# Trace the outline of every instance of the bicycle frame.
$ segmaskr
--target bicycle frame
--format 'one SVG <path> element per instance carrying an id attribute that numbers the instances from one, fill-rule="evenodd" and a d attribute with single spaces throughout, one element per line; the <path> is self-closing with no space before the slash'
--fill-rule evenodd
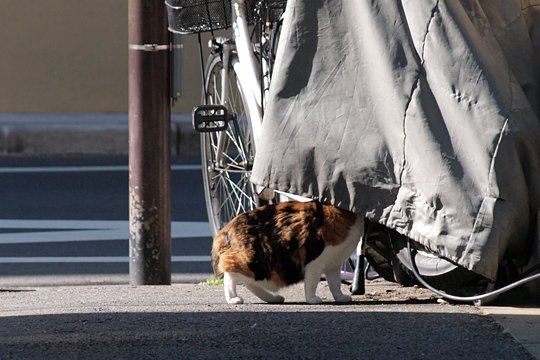
<path id="1" fill-rule="evenodd" d="M 262 122 L 262 113 L 261 80 L 257 68 L 257 61 L 254 54 L 253 45 L 250 40 L 247 20 L 245 15 L 247 14 L 245 0 L 232 0 L 233 31 L 239 62 L 235 65 L 235 70 L 242 84 L 248 84 L 248 92 L 244 94 L 247 103 L 249 116 L 253 131 L 255 148 L 257 148 L 261 132 Z"/>
<path id="2" fill-rule="evenodd" d="M 223 96 L 225 106 L 229 108 L 228 99 L 229 88 L 226 85 L 230 75 L 228 70 L 231 60 L 231 55 L 233 48 L 236 50 L 239 61 L 234 64 L 234 70 L 239 78 L 240 83 L 247 85 L 247 89 L 244 87 L 240 87 L 246 100 L 248 116 L 250 120 L 253 132 L 253 140 L 256 149 L 259 140 L 262 126 L 262 103 L 260 87 L 261 82 L 257 68 L 257 61 L 254 54 L 253 45 L 250 40 L 248 25 L 246 17 L 247 12 L 246 7 L 245 0 L 231 0 L 232 10 L 232 24 L 234 40 L 234 45 L 226 42 L 222 44 L 223 48 L 222 53 L 223 70 L 221 74 L 222 83 L 221 93 Z M 227 134 L 223 133 L 218 140 L 218 157 L 217 162 L 221 163 L 222 159 L 224 138 Z"/>
<path id="3" fill-rule="evenodd" d="M 248 89 L 244 94 L 248 108 L 247 110 L 253 131 L 255 148 L 258 147 L 262 134 L 262 116 L 263 100 L 261 90 L 261 84 L 262 80 L 257 67 L 257 61 L 254 54 L 253 45 L 250 40 L 248 26 L 246 16 L 246 5 L 245 0 L 231 0 L 233 21 L 233 34 L 239 61 L 234 68 L 239 78 L 241 83 L 247 85 Z M 311 201 L 311 199 L 278 191 L 281 195 L 297 201 Z"/>

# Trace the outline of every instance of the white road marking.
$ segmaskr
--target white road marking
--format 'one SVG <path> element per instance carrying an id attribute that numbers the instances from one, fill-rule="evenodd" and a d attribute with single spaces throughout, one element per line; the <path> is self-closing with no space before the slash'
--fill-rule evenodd
<path id="1" fill-rule="evenodd" d="M 42 230 L 51 229 L 51 231 L 28 231 L 8 233 L 4 233 L 0 232 L 0 245 L 10 244 L 43 243 L 73 242 L 117 240 L 125 240 L 129 239 L 129 224 L 127 220 L 115 221 L 68 220 L 14 220 L 2 219 L 0 222 L 0 229 L 37 230 Z M 207 237 L 212 236 L 208 222 L 172 222 L 171 227 L 171 238 L 180 238 Z"/>
<path id="2" fill-rule="evenodd" d="M 129 263 L 129 256 L 102 256 L 80 257 L 65 257 L 0 257 L 0 264 L 21 264 L 26 263 L 30 264 L 41 263 Z M 201 256 L 195 255 L 193 256 L 172 256 L 170 260 L 174 263 L 195 262 L 209 262 L 212 258 L 209 256 Z"/>
<path id="3" fill-rule="evenodd" d="M 53 231 L 31 231 L 11 233 L 0 233 L 0 245 L 10 244 L 43 243 L 121 240 L 129 240 L 129 224 L 127 220 L 121 221 L 56 220 L 6 220 L 0 220 L 0 229 L 35 230 L 44 230 L 49 229 Z M 129 256 L 93 256 L 91 257 L 0 257 L 0 263 L 5 264 L 36 263 L 129 263 Z M 86 172 L 124 172 L 129 170 L 128 165 L 115 165 L 111 166 L 60 166 L 44 167 L 40 166 L 34 167 L 0 167 L 0 174 L 41 173 Z M 171 222 L 171 238 L 211 237 L 211 231 L 208 222 Z M 210 262 L 210 256 L 172 256 L 172 262 Z M 203 169 L 200 164 L 189 164 L 185 165 L 171 165 L 171 171 L 190 171 Z"/>
<path id="4" fill-rule="evenodd" d="M 15 244 L 75 242 L 94 241 L 129 240 L 129 224 L 127 220 L 115 221 L 71 220 L 18 220 L 0 219 L 0 229 L 37 230 L 55 229 L 50 231 L 32 231 L 9 233 L 0 233 L 0 245 Z M 129 263 L 129 256 L 89 256 L 41 257 L 0 257 L 0 264 L 47 263 Z M 208 222 L 171 222 L 171 238 L 211 237 L 211 231 Z M 210 256 L 202 255 L 194 255 L 190 256 L 172 256 L 172 262 L 210 262 Z"/>
<path id="5" fill-rule="evenodd" d="M 113 165 L 111 166 L 51 166 L 47 167 L 43 166 L 27 167 L 0 167 L 0 174 L 6 174 L 31 173 L 51 173 L 74 172 L 109 172 L 128 171 L 129 167 L 126 165 Z M 184 171 L 201 170 L 203 167 L 199 164 L 185 164 L 171 165 L 171 171 Z"/>

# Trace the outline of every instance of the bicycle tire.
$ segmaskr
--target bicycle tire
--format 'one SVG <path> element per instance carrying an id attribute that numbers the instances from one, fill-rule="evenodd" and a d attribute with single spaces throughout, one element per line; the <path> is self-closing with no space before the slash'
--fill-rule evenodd
<path id="1" fill-rule="evenodd" d="M 227 106 L 230 111 L 236 114 L 236 121 L 230 121 L 227 130 L 201 134 L 201 150 L 203 169 L 203 181 L 207 211 L 210 226 L 214 236 L 224 226 L 240 213 L 252 210 L 257 207 L 258 203 L 253 186 L 250 181 L 251 171 L 255 149 L 253 139 L 253 133 L 245 99 L 241 86 L 234 70 L 234 64 L 238 62 L 236 55 L 232 54 L 229 69 L 224 69 L 220 54 L 211 54 L 207 63 L 203 95 L 203 104 L 221 104 Z M 227 88 L 230 95 L 225 99 L 222 90 L 221 71 L 229 71 Z M 220 151 L 217 146 L 222 146 L 222 157 L 219 156 Z M 222 144 L 219 143 L 221 137 Z"/>
<path id="2" fill-rule="evenodd" d="M 418 271 L 425 281 L 432 285 L 440 288 L 446 290 L 450 289 L 454 287 L 465 286 L 475 284 L 482 280 L 480 276 L 471 271 L 453 263 L 445 259 L 423 250 L 416 250 L 413 256 L 414 261 Z M 410 261 L 408 251 L 405 247 L 395 254 L 395 261 L 404 273 L 403 277 L 408 277 L 410 282 L 418 283 L 413 271 L 413 266 Z"/>
<path id="3" fill-rule="evenodd" d="M 370 233 L 366 243 L 365 253 L 368 260 L 374 265 L 377 270 L 386 280 L 397 282 L 404 286 L 412 286 L 418 284 L 412 270 L 412 265 L 410 262 L 407 247 L 407 238 L 394 230 L 388 229 L 381 224 L 370 222 Z M 457 265 L 426 250 L 419 247 L 415 251 L 414 258 L 415 264 L 420 274 L 428 282 L 443 289 L 448 289 L 457 286 L 464 286 L 473 284 L 479 280 L 479 276 L 469 270 Z"/>

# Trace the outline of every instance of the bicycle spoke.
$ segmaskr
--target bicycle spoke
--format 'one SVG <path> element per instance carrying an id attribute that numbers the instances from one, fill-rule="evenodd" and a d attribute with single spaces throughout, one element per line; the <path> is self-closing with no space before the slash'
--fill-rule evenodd
<path id="1" fill-rule="evenodd" d="M 237 201 L 236 213 L 239 213 L 239 211 L 246 211 L 247 207 L 243 205 L 246 200 L 250 203 L 252 202 L 251 196 L 249 195 L 241 189 L 242 188 L 238 186 L 238 184 L 225 177 L 224 179 L 227 180 L 228 184 L 230 185 L 229 189 L 231 189 L 230 194 L 234 194 Z"/>
<path id="2" fill-rule="evenodd" d="M 231 178 L 228 172 L 217 172 L 216 175 L 212 177 L 212 182 L 215 183 L 214 189 L 216 189 L 214 196 L 221 204 L 220 209 L 220 213 L 228 218 L 232 218 L 240 213 L 253 209 L 256 205 L 251 194 L 245 191 L 244 189 L 250 188 L 251 185 L 248 178 L 244 175 L 237 180 Z"/>
<path id="3" fill-rule="evenodd" d="M 227 193 L 228 195 L 226 200 L 230 202 L 236 200 L 236 202 L 241 203 L 244 198 L 250 199 L 250 195 L 249 195 L 239 187 L 237 183 L 228 176 L 228 174 L 223 174 L 220 178 L 224 189 L 228 189 Z M 233 198 L 234 195 L 234 200 Z"/>
<path id="4" fill-rule="evenodd" d="M 226 178 L 228 181 L 231 187 L 235 189 L 239 195 L 237 195 L 237 198 L 239 201 L 242 194 L 244 198 L 251 201 L 251 195 L 242 190 L 242 187 L 238 186 L 238 184 L 230 179 L 228 178 Z M 243 184 L 247 183 L 248 182 L 247 180 L 246 182 L 244 178 Z M 250 185 L 248 184 L 247 184 L 248 186 Z"/>
<path id="5" fill-rule="evenodd" d="M 240 143 L 240 138 L 239 140 L 236 136 L 229 134 L 228 133 L 230 141 L 235 145 L 235 150 L 237 150 L 238 156 L 243 160 L 241 161 L 247 162 L 247 157 L 244 151 L 239 151 L 245 147 L 241 144 Z"/>

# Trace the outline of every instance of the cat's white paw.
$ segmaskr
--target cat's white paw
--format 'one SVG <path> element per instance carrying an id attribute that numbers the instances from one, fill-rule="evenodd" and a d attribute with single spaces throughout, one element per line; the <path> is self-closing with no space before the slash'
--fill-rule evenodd
<path id="1" fill-rule="evenodd" d="M 244 300 L 240 297 L 234 297 L 228 300 L 228 304 L 243 304 Z"/>
<path id="2" fill-rule="evenodd" d="M 312 296 L 314 297 L 307 298 L 306 301 L 310 304 L 321 304 L 323 301 L 320 297 L 316 296 Z"/>
<path id="3" fill-rule="evenodd" d="M 335 297 L 335 299 L 336 302 L 350 302 L 352 301 L 352 297 L 350 295 L 342 294 Z"/>
<path id="4" fill-rule="evenodd" d="M 274 297 L 267 302 L 270 303 L 283 303 L 284 301 L 284 297 L 280 295 L 274 295 Z"/>

